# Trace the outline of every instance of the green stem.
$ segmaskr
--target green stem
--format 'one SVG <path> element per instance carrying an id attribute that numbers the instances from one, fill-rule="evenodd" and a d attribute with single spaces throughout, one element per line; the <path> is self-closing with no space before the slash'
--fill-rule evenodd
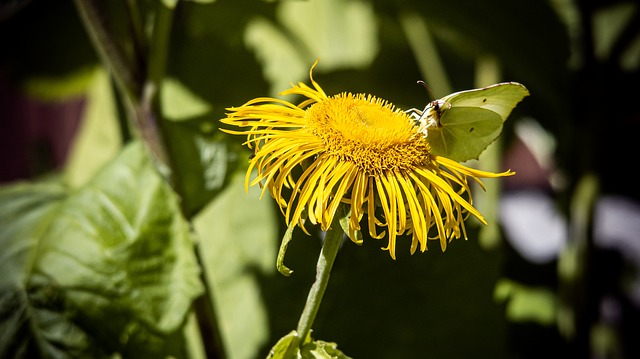
<path id="1" fill-rule="evenodd" d="M 146 85 L 141 74 L 142 70 L 134 65 L 134 61 L 127 57 L 110 27 L 100 2 L 96 0 L 75 0 L 79 14 L 103 64 L 108 68 L 125 100 L 126 108 L 130 111 L 133 125 L 138 131 L 156 161 L 156 165 L 160 171 L 165 174 L 170 171 L 165 146 L 158 127 L 159 111 L 151 106 L 157 94 L 157 85 L 160 81 L 158 77 L 163 75 L 164 71 L 154 70 L 154 77 L 151 83 L 156 85 L 151 87 Z M 173 12 L 159 5 L 162 20 L 168 26 L 161 26 L 162 31 L 159 36 L 154 33 L 154 37 L 166 37 L 159 43 L 166 43 L 171 22 L 166 20 Z M 160 69 L 164 69 L 166 58 L 152 60 L 161 64 L 155 66 Z M 162 52 L 154 52 L 150 55 L 166 55 L 166 49 Z"/>
<path id="2" fill-rule="evenodd" d="M 137 104 L 141 90 L 141 86 L 140 75 L 137 70 L 127 58 L 124 52 L 115 40 L 113 34 L 104 16 L 104 12 L 99 1 L 93 0 L 75 0 L 77 9 L 92 42 L 102 62 L 109 70 L 114 77 L 119 88 L 125 95 L 130 106 Z"/>
<path id="3" fill-rule="evenodd" d="M 170 182 L 175 191 L 181 193 L 175 183 L 176 178 L 167 148 L 168 144 L 163 136 L 161 123 L 162 114 L 160 100 L 160 90 L 165 74 L 169 40 L 173 21 L 173 8 L 169 8 L 159 1 L 156 7 L 155 18 L 149 52 L 147 56 L 147 71 L 140 104 L 137 110 L 136 125 L 150 150 L 156 159 L 158 168 Z"/>
<path id="4" fill-rule="evenodd" d="M 331 270 L 341 244 L 343 231 L 339 223 L 339 219 L 336 215 L 330 229 L 326 233 L 326 234 L 316 267 L 316 279 L 310 290 L 307 301 L 299 321 L 297 329 L 297 347 L 303 343 L 310 331 L 316 316 L 329 280 Z"/>
<path id="5" fill-rule="evenodd" d="M 168 50 L 171 30 L 173 23 L 173 17 L 174 13 L 173 8 L 166 7 L 161 0 L 156 7 L 155 19 L 153 27 L 153 34 L 151 39 L 148 60 L 148 67 L 146 76 L 147 80 L 146 86 L 153 86 L 156 95 L 165 76 Z"/>
<path id="6" fill-rule="evenodd" d="M 148 47 L 147 42 L 143 28 L 144 28 L 142 23 L 141 16 L 138 6 L 138 2 L 135 0 L 126 0 L 126 8 L 129 21 L 128 22 L 129 27 L 132 37 L 133 50 L 137 67 L 144 73 L 147 66 L 146 62 L 148 53 Z"/>

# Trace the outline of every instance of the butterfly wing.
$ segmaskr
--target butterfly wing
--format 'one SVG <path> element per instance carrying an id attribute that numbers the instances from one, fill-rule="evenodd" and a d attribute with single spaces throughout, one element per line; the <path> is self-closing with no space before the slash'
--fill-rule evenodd
<path id="1" fill-rule="evenodd" d="M 458 162 L 462 162 L 472 159 L 477 159 L 480 153 L 499 136 L 502 128 L 502 120 L 499 115 L 492 111 L 480 108 L 468 107 L 454 107 L 449 110 L 443 112 L 440 120 L 441 124 L 440 127 L 429 129 L 427 138 L 431 147 L 431 153 L 449 158 Z"/>
<path id="2" fill-rule="evenodd" d="M 504 122 L 517 104 L 529 95 L 529 91 L 521 84 L 514 82 L 503 82 L 483 88 L 457 92 L 444 97 L 442 100 L 450 103 L 452 108 L 457 107 L 469 107 L 486 109 L 494 112 L 498 114 Z"/>
<path id="3" fill-rule="evenodd" d="M 475 159 L 498 137 L 501 132 L 503 123 L 518 103 L 529 94 L 528 90 L 521 84 L 511 82 L 498 84 L 483 88 L 459 92 L 446 96 L 440 100 L 451 104 L 449 109 L 444 108 L 440 114 L 440 122 L 438 127 L 429 128 L 428 139 L 431 146 L 431 152 L 436 155 L 444 156 L 459 162 Z"/>

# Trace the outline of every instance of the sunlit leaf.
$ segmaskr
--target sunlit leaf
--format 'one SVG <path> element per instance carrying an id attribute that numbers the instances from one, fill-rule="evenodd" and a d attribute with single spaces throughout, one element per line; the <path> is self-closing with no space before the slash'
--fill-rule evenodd
<path id="1" fill-rule="evenodd" d="M 178 1 L 179 0 L 160 0 L 164 6 L 165 6 L 170 9 L 174 9 Z"/>
<path id="2" fill-rule="evenodd" d="M 59 101 L 83 95 L 91 84 L 95 73 L 97 71 L 95 67 L 85 67 L 71 73 L 55 77 L 53 76 L 35 76 L 27 80 L 25 84 L 25 89 L 28 94 L 42 100 L 49 101 Z"/>
<path id="3" fill-rule="evenodd" d="M 297 332 L 295 330 L 282 337 L 272 348 L 267 357 L 269 359 L 349 359 L 349 357 L 337 349 L 337 344 L 318 340 L 313 340 L 309 334 L 300 348 L 295 348 Z"/>
<path id="4" fill-rule="evenodd" d="M 276 269 L 284 276 L 290 276 L 294 271 L 290 269 L 284 264 L 284 259 L 289 242 L 292 240 L 293 236 L 292 237 L 293 231 L 297 225 L 296 223 L 290 223 L 282 239 L 279 251 L 277 257 Z"/>
<path id="5" fill-rule="evenodd" d="M 289 38 L 270 21 L 261 17 L 256 17 L 250 21 L 245 30 L 245 41 L 248 46 L 254 50 L 262 63 L 264 76 L 270 83 L 270 94 L 275 95 L 279 92 L 288 87 L 290 83 L 301 80 L 308 72 L 309 64 L 306 63 L 303 56 Z"/>
<path id="6" fill-rule="evenodd" d="M 354 230 L 352 235 L 350 225 L 351 215 L 351 211 L 349 207 L 345 205 L 341 205 L 338 210 L 337 214 L 339 215 L 339 222 L 341 227 L 343 231 L 353 242 L 358 243 L 362 243 L 363 238 L 360 230 Z"/>
<path id="7" fill-rule="evenodd" d="M 337 343 L 326 342 L 318 340 L 304 344 L 302 350 L 302 359 L 349 359 L 349 357 L 337 349 Z"/>
<path id="8" fill-rule="evenodd" d="M 290 83 L 301 80 L 307 75 L 309 66 L 317 59 L 321 58 L 319 69 L 326 70 L 361 68 L 371 64 L 378 50 L 377 28 L 373 6 L 366 2 L 331 0 L 282 2 L 278 4 L 276 16 L 278 23 L 273 23 L 266 18 L 258 17 L 250 22 L 245 33 L 245 41 L 257 54 L 263 65 L 265 76 L 271 83 L 271 96 L 287 88 Z"/>
<path id="9" fill-rule="evenodd" d="M 594 14 L 593 23 L 594 28 L 593 32 L 594 36 L 594 51 L 597 57 L 602 61 L 608 60 L 610 53 L 616 42 L 620 37 L 625 28 L 629 26 L 629 22 L 632 21 L 634 13 L 637 9 L 637 4 L 621 2 L 601 9 Z M 638 68 L 640 56 L 640 40 L 636 38 L 635 45 L 629 47 L 621 59 L 621 65 L 631 71 Z"/>
<path id="10" fill-rule="evenodd" d="M 372 3 L 357 1 L 327 0 L 311 0 L 309 1 L 286 1 L 279 4 L 277 15 L 278 20 L 287 28 L 294 39 L 298 39 L 304 46 L 297 46 L 308 51 L 305 54 L 307 59 L 314 60 L 319 57 L 323 60 L 319 63 L 319 69 L 323 70 L 365 67 L 371 64 L 378 51 L 377 24 Z"/>
<path id="11" fill-rule="evenodd" d="M 163 83 L 161 94 L 162 115 L 166 119 L 177 121 L 188 119 L 204 115 L 211 111 L 211 105 L 194 93 L 178 80 L 173 78 L 167 78 Z"/>
<path id="12" fill-rule="evenodd" d="M 268 355 L 266 359 L 277 359 L 296 358 L 300 357 L 298 349 L 291 346 L 294 345 L 297 334 L 295 330 L 289 333 L 278 340 L 278 342 L 273 346 Z"/>
<path id="13" fill-rule="evenodd" d="M 201 291 L 198 266 L 194 255 L 192 238 L 187 222 L 181 217 L 177 199 L 171 190 L 156 172 L 140 143 L 126 147 L 124 152 L 85 186 L 74 192 L 49 184 L 20 184 L 0 190 L 0 245 L 3 249 L 0 266 L 5 274 L 0 280 L 0 330 L 3 334 L 0 343 L 0 357 L 22 358 L 45 357 L 96 357 L 118 352 L 126 356 L 178 354 L 175 340 L 193 300 Z"/>

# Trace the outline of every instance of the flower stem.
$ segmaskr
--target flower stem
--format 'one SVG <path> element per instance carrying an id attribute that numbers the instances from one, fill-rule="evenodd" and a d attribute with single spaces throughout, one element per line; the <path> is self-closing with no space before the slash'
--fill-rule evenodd
<path id="1" fill-rule="evenodd" d="M 297 346 L 301 345 L 309 334 L 320 305 L 329 280 L 331 270 L 341 244 L 343 232 L 337 218 L 334 218 L 331 228 L 327 231 L 319 257 L 316 269 L 316 279 L 310 290 L 307 301 L 299 321 L 297 329 Z"/>

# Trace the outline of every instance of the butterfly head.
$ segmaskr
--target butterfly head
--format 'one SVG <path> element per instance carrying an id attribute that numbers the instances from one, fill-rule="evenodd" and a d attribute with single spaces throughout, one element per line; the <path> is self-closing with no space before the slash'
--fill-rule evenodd
<path id="1" fill-rule="evenodd" d="M 418 131 L 422 133 L 427 138 L 429 128 L 436 128 L 441 126 L 440 119 L 443 112 L 451 108 L 451 104 L 449 102 L 442 100 L 434 100 L 429 102 L 422 111 L 415 109 L 411 109 L 406 111 L 413 120 L 416 126 L 418 126 Z M 419 80 L 418 83 L 422 84 L 427 90 L 432 98 L 433 98 L 428 87 L 424 81 Z"/>

